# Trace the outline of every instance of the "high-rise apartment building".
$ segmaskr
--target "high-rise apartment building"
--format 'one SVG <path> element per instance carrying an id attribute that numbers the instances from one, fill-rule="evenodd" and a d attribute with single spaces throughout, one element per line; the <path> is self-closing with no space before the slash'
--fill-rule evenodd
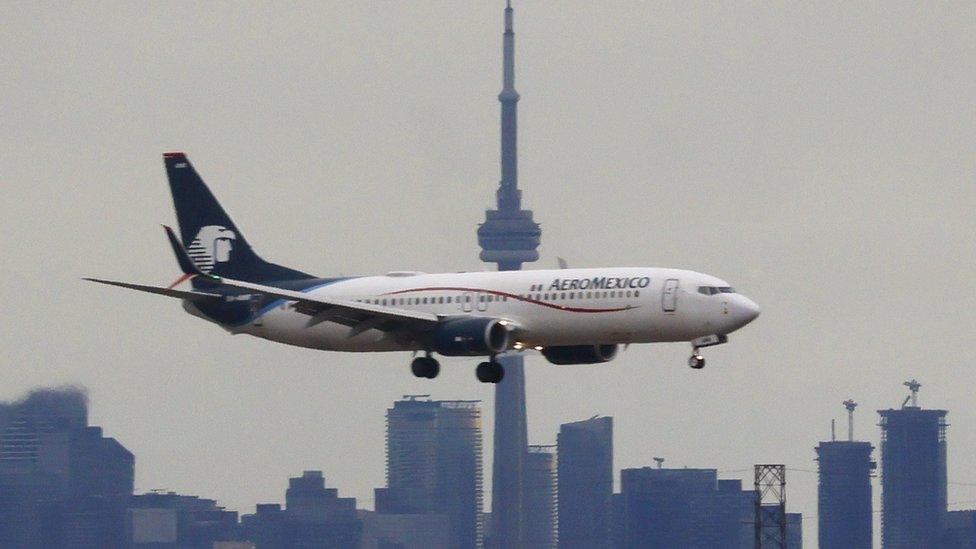
<path id="1" fill-rule="evenodd" d="M 911 405 L 896 409 L 880 410 L 882 436 L 881 441 L 882 508 L 881 541 L 885 549 L 933 547 L 941 533 L 947 510 L 947 495 L 946 410 L 925 409 Z"/>
<path id="2" fill-rule="evenodd" d="M 460 548 L 480 547 L 484 538 L 481 521 L 482 503 L 482 444 L 480 403 L 476 401 L 437 401 L 408 397 L 396 402 L 387 412 L 387 489 L 383 496 L 383 506 L 387 512 L 402 514 L 438 514 L 448 516 L 451 527 L 452 546 Z"/>
<path id="3" fill-rule="evenodd" d="M 611 501 L 613 492 L 613 422 L 611 417 L 598 417 L 587 420 L 561 425 L 557 439 L 558 465 L 558 546 L 565 549 L 574 548 L 582 549 L 606 547 L 609 542 L 611 519 Z"/>

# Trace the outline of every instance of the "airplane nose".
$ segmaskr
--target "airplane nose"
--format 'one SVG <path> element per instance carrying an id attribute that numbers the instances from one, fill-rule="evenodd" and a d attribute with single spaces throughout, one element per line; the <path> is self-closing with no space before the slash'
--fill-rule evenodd
<path id="1" fill-rule="evenodd" d="M 752 300 L 739 294 L 734 304 L 734 315 L 738 327 L 744 326 L 752 321 L 760 315 L 760 307 Z"/>

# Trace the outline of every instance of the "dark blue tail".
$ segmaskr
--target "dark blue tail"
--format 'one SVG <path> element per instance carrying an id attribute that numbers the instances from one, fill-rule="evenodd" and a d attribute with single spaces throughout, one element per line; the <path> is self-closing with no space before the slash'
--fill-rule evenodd
<path id="1" fill-rule="evenodd" d="M 259 282 L 294 280 L 314 278 L 308 274 L 265 261 L 258 256 L 199 176 L 184 153 L 177 152 L 163 154 L 183 244 L 194 263 L 202 272 L 244 281 Z"/>

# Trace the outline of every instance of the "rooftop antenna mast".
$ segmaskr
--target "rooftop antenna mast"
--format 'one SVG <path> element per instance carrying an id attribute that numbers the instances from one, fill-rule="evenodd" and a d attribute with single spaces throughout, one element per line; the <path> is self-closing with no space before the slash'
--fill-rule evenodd
<path id="1" fill-rule="evenodd" d="M 917 380 L 913 379 L 902 384 L 909 388 L 910 394 L 903 402 L 902 407 L 904 408 L 907 403 L 911 400 L 911 407 L 918 407 L 917 401 L 918 391 L 922 385 L 921 385 Z"/>
<path id="2" fill-rule="evenodd" d="M 854 429 L 853 414 L 858 404 L 852 399 L 847 399 L 843 403 L 848 412 L 848 441 L 854 441 Z"/>

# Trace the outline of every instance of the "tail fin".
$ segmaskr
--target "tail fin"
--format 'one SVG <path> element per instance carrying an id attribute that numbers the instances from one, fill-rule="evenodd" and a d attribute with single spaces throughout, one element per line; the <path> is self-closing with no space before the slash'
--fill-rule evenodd
<path id="1" fill-rule="evenodd" d="M 305 279 L 314 277 L 305 273 L 267 262 L 255 254 L 245 238 L 201 179 L 183 152 L 170 152 L 163 155 L 183 243 L 187 245 L 187 251 L 194 264 L 204 273 L 253 282 Z"/>

